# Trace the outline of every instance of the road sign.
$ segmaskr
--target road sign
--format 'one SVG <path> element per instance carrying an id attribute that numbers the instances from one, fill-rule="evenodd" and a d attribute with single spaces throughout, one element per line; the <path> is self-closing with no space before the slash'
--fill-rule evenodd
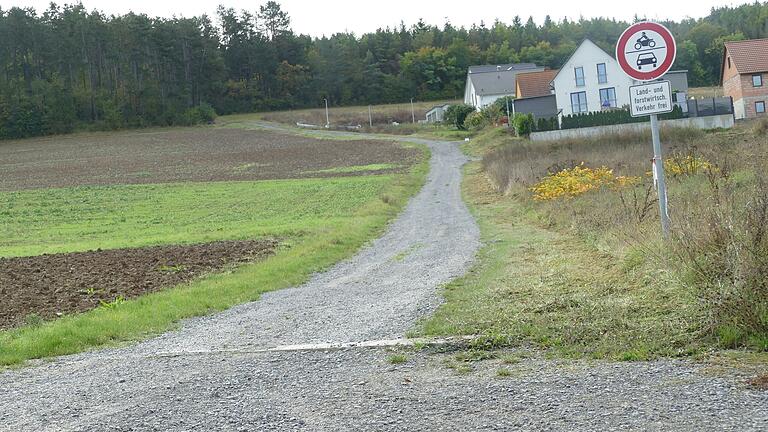
<path id="1" fill-rule="evenodd" d="M 674 106 L 672 96 L 671 85 L 669 81 L 658 81 L 630 87 L 630 111 L 632 117 L 638 117 L 672 112 Z"/>
<path id="2" fill-rule="evenodd" d="M 616 47 L 616 57 L 622 70 L 632 79 L 643 82 L 654 81 L 665 75 L 674 64 L 676 53 L 676 43 L 670 31 L 662 25 L 651 22 L 640 22 L 629 27 L 620 37 Z M 659 123 L 657 114 L 672 111 L 673 105 L 671 87 L 668 81 L 642 84 L 630 87 L 630 109 L 632 117 L 637 117 L 650 115 L 652 138 L 654 152 L 653 165 L 654 178 L 659 198 L 659 208 L 663 235 L 667 239 L 670 234 L 670 222 L 668 207 Z"/>
<path id="3" fill-rule="evenodd" d="M 651 81 L 660 78 L 670 70 L 675 60 L 676 54 L 676 44 L 673 36 L 667 28 L 660 24 L 652 22 L 640 22 L 629 27 L 620 37 L 616 47 L 616 57 L 622 70 L 630 77 L 638 81 Z"/>

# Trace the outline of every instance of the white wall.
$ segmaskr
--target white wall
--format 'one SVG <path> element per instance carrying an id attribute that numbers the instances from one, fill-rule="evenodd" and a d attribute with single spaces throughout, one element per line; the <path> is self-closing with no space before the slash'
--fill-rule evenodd
<path id="1" fill-rule="evenodd" d="M 632 132 L 639 132 L 648 131 L 649 144 L 651 140 L 650 131 L 650 122 L 645 122 L 641 123 L 634 123 L 615 125 L 559 130 L 540 132 L 535 132 L 530 135 L 531 141 L 556 141 L 565 139 L 582 138 L 591 138 L 599 136 Z M 712 116 L 685 118 L 684 119 L 664 120 L 660 122 L 662 127 L 712 129 L 718 128 L 729 129 L 733 127 L 735 122 L 732 114 Z"/>
<path id="2" fill-rule="evenodd" d="M 626 76 L 619 66 L 618 62 L 591 41 L 585 40 L 579 47 L 570 59 L 561 69 L 559 73 L 555 78 L 554 84 L 558 110 L 561 110 L 563 115 L 573 115 L 571 104 L 571 93 L 586 91 L 588 112 L 602 111 L 599 89 L 615 88 L 617 104 L 619 108 L 629 104 L 629 87 L 634 84 L 633 80 Z M 597 64 L 605 63 L 608 82 L 603 85 L 598 82 Z M 575 70 L 578 66 L 584 68 L 585 86 L 576 86 Z"/>

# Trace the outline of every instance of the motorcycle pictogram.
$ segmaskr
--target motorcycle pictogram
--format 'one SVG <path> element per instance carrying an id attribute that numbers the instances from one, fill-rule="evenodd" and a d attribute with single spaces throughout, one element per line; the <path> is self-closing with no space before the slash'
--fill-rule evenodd
<path id="1" fill-rule="evenodd" d="M 642 36 L 639 38 L 634 46 L 636 50 L 640 50 L 644 47 L 655 48 L 656 44 L 655 40 L 651 39 L 647 36 L 645 32 L 642 32 Z"/>

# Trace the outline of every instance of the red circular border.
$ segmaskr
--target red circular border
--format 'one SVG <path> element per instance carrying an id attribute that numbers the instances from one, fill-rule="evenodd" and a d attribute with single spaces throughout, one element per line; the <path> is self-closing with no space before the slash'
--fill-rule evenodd
<path id="1" fill-rule="evenodd" d="M 676 43 L 674 38 L 670 31 L 664 26 L 660 24 L 652 22 L 641 22 L 631 26 L 624 31 L 619 39 L 616 48 L 616 58 L 620 66 L 625 73 L 632 78 L 639 81 L 651 81 L 660 78 L 669 71 L 674 63 L 676 56 Z M 663 64 L 652 72 L 641 72 L 637 71 L 630 66 L 625 57 L 623 50 L 632 35 L 643 30 L 648 30 L 655 31 L 663 37 L 666 43 L 667 51 L 667 55 Z"/>

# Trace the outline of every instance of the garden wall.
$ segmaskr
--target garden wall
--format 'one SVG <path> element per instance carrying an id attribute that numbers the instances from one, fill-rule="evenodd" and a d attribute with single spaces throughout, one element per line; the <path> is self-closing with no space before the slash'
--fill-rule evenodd
<path id="1" fill-rule="evenodd" d="M 548 131 L 544 132 L 535 132 L 530 135 L 531 141 L 555 141 L 564 139 L 581 138 L 587 138 L 604 135 L 634 132 L 650 131 L 650 122 L 637 123 L 603 126 L 574 129 Z M 733 128 L 735 121 L 732 114 L 726 115 L 720 115 L 704 117 L 698 117 L 660 121 L 662 127 L 710 129 L 722 128 L 726 129 Z"/>

